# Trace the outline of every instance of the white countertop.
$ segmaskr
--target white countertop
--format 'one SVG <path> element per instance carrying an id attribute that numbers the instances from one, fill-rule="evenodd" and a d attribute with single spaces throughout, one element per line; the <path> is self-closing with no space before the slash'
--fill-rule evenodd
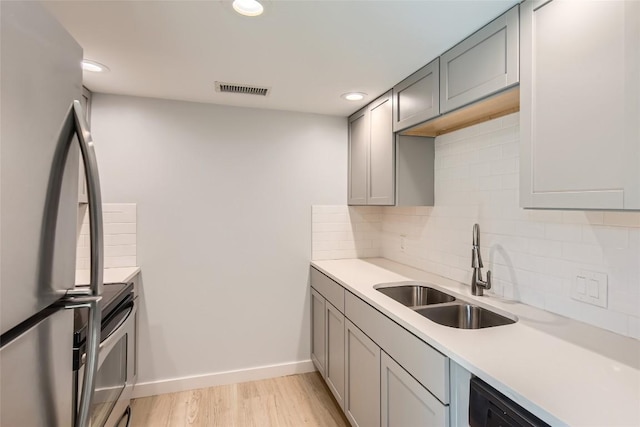
<path id="1" fill-rule="evenodd" d="M 104 269 L 103 278 L 104 283 L 117 283 L 130 281 L 134 276 L 140 272 L 140 267 L 123 267 L 119 268 L 108 268 Z M 76 276 L 75 280 L 77 286 L 82 285 L 88 285 L 90 280 L 90 270 L 76 270 Z"/>
<path id="2" fill-rule="evenodd" d="M 312 265 L 472 373 L 476 375 L 551 425 L 586 426 L 640 426 L 640 342 L 576 321 L 520 303 L 489 296 L 476 297 L 471 295 L 469 287 L 454 281 L 381 258 L 314 261 Z M 376 284 L 408 280 L 428 282 L 453 295 L 511 317 L 517 316 L 519 321 L 511 325 L 475 330 L 456 329 L 436 324 L 373 289 Z"/>

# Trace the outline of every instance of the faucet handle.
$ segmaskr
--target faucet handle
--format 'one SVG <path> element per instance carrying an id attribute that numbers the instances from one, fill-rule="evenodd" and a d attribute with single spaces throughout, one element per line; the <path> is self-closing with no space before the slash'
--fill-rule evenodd
<path id="1" fill-rule="evenodd" d="M 492 280 L 491 279 L 492 275 L 490 270 L 487 270 L 486 277 L 486 284 L 485 289 L 491 289 L 492 284 Z"/>

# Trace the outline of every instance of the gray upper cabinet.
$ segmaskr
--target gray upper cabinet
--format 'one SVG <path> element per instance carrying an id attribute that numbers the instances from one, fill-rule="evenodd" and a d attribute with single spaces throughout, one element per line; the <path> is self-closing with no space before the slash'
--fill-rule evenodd
<path id="1" fill-rule="evenodd" d="M 521 6 L 521 44 L 520 203 L 522 207 L 539 208 L 601 209 L 640 209 L 640 5 L 638 1 L 606 1 L 574 2 L 557 1 L 526 1 Z"/>
<path id="2" fill-rule="evenodd" d="M 394 138 L 392 126 L 391 90 L 364 108 L 352 115 L 349 119 L 349 166 L 348 205 L 393 205 L 395 201 L 394 188 L 395 183 L 394 150 Z"/>
<path id="3" fill-rule="evenodd" d="M 369 154 L 369 138 L 370 134 L 369 125 L 369 116 L 367 106 L 349 117 L 349 144 L 348 205 L 363 205 L 367 204 L 367 181 Z"/>
<path id="4" fill-rule="evenodd" d="M 518 5 L 511 9 L 446 52 L 440 58 L 440 112 L 445 113 L 485 97 L 515 84 L 519 82 L 519 14 Z"/>
<path id="5" fill-rule="evenodd" d="M 425 121 L 439 115 L 440 111 L 439 84 L 439 58 L 436 59 L 420 69 L 402 81 L 393 88 L 393 131 L 397 132 Z"/>
<path id="6" fill-rule="evenodd" d="M 367 204 L 372 205 L 394 205 L 394 137 L 392 127 L 392 103 L 390 91 L 387 94 L 372 103 L 370 107 L 370 158 L 369 181 L 368 197 Z"/>

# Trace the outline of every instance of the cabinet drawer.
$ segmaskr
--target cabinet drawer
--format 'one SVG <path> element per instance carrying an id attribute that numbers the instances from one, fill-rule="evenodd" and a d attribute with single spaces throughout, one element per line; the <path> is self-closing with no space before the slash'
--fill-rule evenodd
<path id="1" fill-rule="evenodd" d="M 327 300 L 342 313 L 344 313 L 344 296 L 345 292 L 343 287 L 319 271 L 312 267 L 311 270 L 311 286 L 321 294 Z"/>
<path id="2" fill-rule="evenodd" d="M 449 359 L 384 315 L 348 291 L 345 294 L 345 316 L 356 325 L 425 387 L 444 404 L 449 404 Z"/>
<path id="3" fill-rule="evenodd" d="M 517 83 L 519 79 L 519 10 L 516 6 L 511 9 L 445 53 L 440 58 L 440 109 L 442 113 L 448 112 L 467 104 L 471 103 Z"/>

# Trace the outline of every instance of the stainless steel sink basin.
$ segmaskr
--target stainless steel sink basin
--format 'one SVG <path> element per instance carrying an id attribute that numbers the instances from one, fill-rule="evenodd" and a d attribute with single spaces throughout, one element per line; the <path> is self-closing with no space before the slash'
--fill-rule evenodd
<path id="1" fill-rule="evenodd" d="M 414 307 L 451 302 L 455 301 L 456 298 L 440 291 L 426 286 L 414 284 L 413 285 L 387 286 L 377 288 L 378 291 L 400 303 L 408 307 Z"/>
<path id="2" fill-rule="evenodd" d="M 515 323 L 515 321 L 486 309 L 466 303 L 462 304 L 456 303 L 443 306 L 416 309 L 415 311 L 425 317 L 439 324 L 451 327 L 465 329 L 478 329 L 511 324 Z"/>

